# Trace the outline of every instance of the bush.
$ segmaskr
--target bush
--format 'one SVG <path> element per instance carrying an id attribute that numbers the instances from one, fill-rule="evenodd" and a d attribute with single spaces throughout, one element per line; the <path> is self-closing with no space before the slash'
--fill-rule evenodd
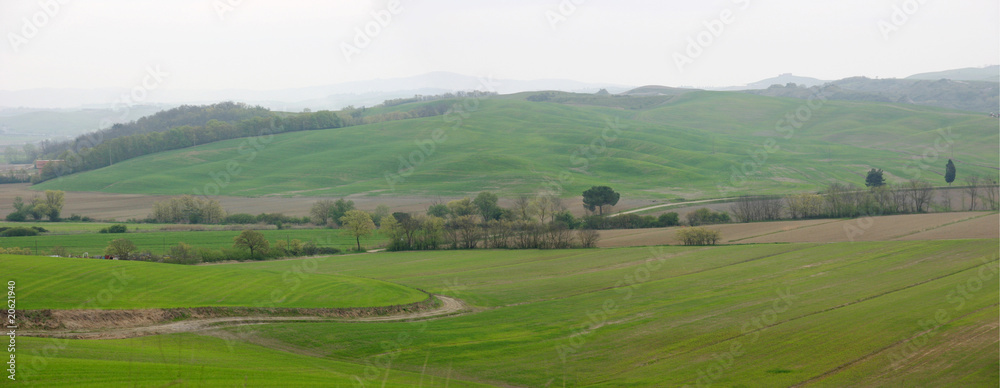
<path id="1" fill-rule="evenodd" d="M 123 224 L 117 224 L 101 229 L 98 233 L 110 234 L 127 233 L 127 226 Z"/>
<path id="2" fill-rule="evenodd" d="M 34 229 L 30 228 L 22 227 L 12 227 L 0 232 L 0 237 L 15 237 L 32 236 L 36 236 L 40 233 Z"/>
<path id="3" fill-rule="evenodd" d="M 168 256 L 163 258 L 165 263 L 178 264 L 196 264 L 202 261 L 196 254 L 194 247 L 185 243 L 181 242 L 177 245 L 172 247 L 168 250 Z"/>
<path id="4" fill-rule="evenodd" d="M 217 262 L 227 260 L 221 251 L 207 248 L 197 248 L 195 251 L 195 256 L 199 258 L 204 262 Z"/>
<path id="5" fill-rule="evenodd" d="M 662 214 L 658 217 L 658 227 L 667 227 L 676 226 L 680 225 L 679 214 L 675 212 L 668 213 Z"/>
<path id="6" fill-rule="evenodd" d="M 40 233 L 44 233 L 48 232 L 48 230 L 42 227 L 37 226 L 33 226 L 30 228 Z"/>
<path id="7" fill-rule="evenodd" d="M 554 220 L 561 223 L 565 225 L 570 229 L 577 229 L 581 226 L 581 221 L 577 219 L 568 211 L 564 211 L 556 214 Z"/>
<path id="8" fill-rule="evenodd" d="M 239 224 L 243 225 L 248 224 L 253 224 L 257 222 L 257 217 L 253 215 L 245 213 L 239 213 L 237 214 L 232 214 L 226 217 L 223 221 L 227 224 Z"/>
<path id="9" fill-rule="evenodd" d="M 27 216 L 25 213 L 21 212 L 15 212 L 7 215 L 5 219 L 9 222 L 23 222 L 27 221 Z"/>
<path id="10" fill-rule="evenodd" d="M 222 248 L 222 254 L 223 260 L 247 261 L 252 259 L 249 250 L 246 250 L 234 248 Z M 257 256 L 263 259 L 263 253 Z"/>
<path id="11" fill-rule="evenodd" d="M 582 228 L 585 229 L 608 229 L 608 222 L 606 217 L 598 215 L 591 215 L 583 217 Z"/>
<path id="12" fill-rule="evenodd" d="M 68 249 L 64 247 L 60 246 L 56 245 L 58 246 L 54 246 L 50 251 L 50 254 L 55 255 L 61 257 L 69 257 L 70 255 Z"/>
<path id="13" fill-rule="evenodd" d="M 599 232 L 595 230 L 591 229 L 582 229 L 578 231 L 577 236 L 580 242 L 581 247 L 586 248 L 592 248 L 596 246 L 596 244 L 600 237 Z"/>
<path id="14" fill-rule="evenodd" d="M 20 248 L 16 247 L 6 248 L 0 247 L 0 254 L 21 255 L 33 255 L 31 249 L 27 248 Z"/>
<path id="15" fill-rule="evenodd" d="M 715 245 L 721 237 L 721 232 L 701 227 L 693 227 L 689 228 L 683 228 L 677 231 L 677 238 L 682 241 L 684 245 Z"/>
<path id="16" fill-rule="evenodd" d="M 687 214 L 686 217 L 690 226 L 695 226 L 711 224 L 727 223 L 731 222 L 730 216 L 724 212 L 714 212 L 707 208 L 701 208 Z"/>

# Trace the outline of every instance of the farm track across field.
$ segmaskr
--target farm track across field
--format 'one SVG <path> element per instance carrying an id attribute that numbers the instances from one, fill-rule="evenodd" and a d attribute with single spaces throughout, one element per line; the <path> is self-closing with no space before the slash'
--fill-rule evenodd
<path id="1" fill-rule="evenodd" d="M 408 312 L 382 316 L 354 318 L 333 318 L 313 316 L 282 317 L 278 316 L 248 317 L 231 317 L 196 319 L 140 327 L 120 328 L 110 327 L 85 331 L 72 331 L 60 330 L 25 332 L 20 335 L 27 336 L 78 339 L 123 339 L 147 336 L 180 333 L 199 332 L 221 328 L 281 322 L 287 323 L 296 322 L 387 322 L 410 321 L 435 318 L 457 314 L 468 310 L 469 306 L 459 299 L 438 295 L 435 297 L 442 302 L 441 306 L 430 310 L 414 312 Z"/>

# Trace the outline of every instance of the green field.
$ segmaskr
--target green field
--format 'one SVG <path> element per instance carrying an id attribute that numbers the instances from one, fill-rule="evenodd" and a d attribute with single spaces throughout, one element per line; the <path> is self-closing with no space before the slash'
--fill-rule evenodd
<path id="1" fill-rule="evenodd" d="M 377 280 L 333 274 L 303 274 L 306 269 L 301 261 L 282 270 L 272 270 L 220 265 L 208 266 L 189 266 L 123 261 L 2 255 L 0 261 L 8 281 L 15 280 L 18 291 L 18 307 L 24 309 L 122 309 L 243 306 L 252 307 L 285 307 L 318 308 L 387 306 L 414 303 L 428 298 L 425 293 L 406 287 Z M 312 259 L 320 263 L 337 258 Z"/>
<path id="2" fill-rule="evenodd" d="M 45 386 L 90 387 L 129 386 L 239 386 L 254 387 L 277 386 L 351 387 L 366 381 L 366 366 L 296 354 L 246 343 L 196 335 L 183 334 L 116 341 L 84 340 L 65 341 L 22 337 L 19 343 L 26 349 L 42 349 L 49 347 L 54 356 L 44 358 L 44 362 L 26 366 L 20 372 L 21 380 Z M 465 382 L 456 379 L 392 370 L 371 380 L 367 386 L 390 387 L 480 387 L 485 385 Z"/>
<path id="3" fill-rule="evenodd" d="M 65 221 L 55 222 L 6 222 L 0 221 L 0 227 L 41 227 L 55 234 L 68 234 L 92 232 L 96 233 L 103 229 L 120 223 L 96 222 L 69 222 Z M 127 225 L 129 232 L 138 231 L 145 232 L 160 231 L 174 229 L 180 230 L 187 229 L 199 228 L 207 230 L 222 230 L 228 226 L 222 225 L 202 225 L 180 224 L 127 224 Z"/>
<path id="4" fill-rule="evenodd" d="M 720 92 L 692 92 L 672 97 L 566 97 L 565 103 L 525 101 L 526 94 L 479 100 L 455 101 L 468 107 L 450 115 L 325 130 L 288 133 L 260 139 L 238 139 L 144 156 L 105 168 L 43 183 L 34 188 L 123 193 L 164 194 L 218 193 L 228 195 L 338 196 L 362 193 L 374 195 L 462 195 L 488 189 L 508 195 L 558 186 L 564 196 L 576 196 L 591 185 L 608 184 L 632 198 L 717 198 L 745 192 L 782 193 L 818 190 L 832 181 L 864 183 L 864 173 L 872 167 L 885 169 L 889 182 L 898 182 L 918 176 L 940 186 L 947 156 L 956 158 L 960 178 L 972 173 L 997 174 L 991 167 L 1000 163 L 996 120 L 981 114 L 907 105 L 829 101 L 812 109 L 802 100 L 775 98 Z M 778 121 L 797 113 L 806 119 L 792 131 L 776 129 Z"/>
<path id="5" fill-rule="evenodd" d="M 506 386 L 716 386 L 751 387 L 794 386 L 995 386 L 1000 382 L 998 240 L 976 240 L 809 244 L 775 244 L 711 247 L 669 247 L 547 251 L 462 251 L 387 253 L 333 257 L 320 263 L 309 275 L 369 277 L 464 299 L 477 309 L 472 313 L 417 323 L 286 323 L 230 328 L 211 334 L 220 338 L 243 338 L 234 345 L 260 357 L 274 357 L 275 362 L 239 364 L 248 357 L 241 351 L 221 353 L 218 339 L 191 335 L 171 335 L 128 340 L 67 341 L 50 363 L 83 377 L 73 382 L 64 373 L 36 376 L 46 383 L 70 385 L 77 383 L 155 386 L 177 381 L 206 386 L 265 386 L 305 384 L 327 376 L 333 385 L 350 386 L 343 374 L 368 365 L 365 386 L 380 386 L 382 375 L 391 369 L 390 380 L 424 376 L 423 385 L 450 379 Z M 191 267 L 132 262 L 144 268 L 179 268 L 199 272 L 211 268 L 281 274 L 302 262 L 298 260 Z M 54 340 L 28 339 L 22 344 L 30 351 Z M 31 286 L 25 284 L 19 301 L 29 304 Z M 57 288 L 41 284 L 45 298 Z M 298 378 L 286 374 L 297 367 L 304 370 Z"/>
<path id="6" fill-rule="evenodd" d="M 87 252 L 91 257 L 102 254 L 110 241 L 119 238 L 131 239 L 140 251 L 149 251 L 154 254 L 166 254 L 171 247 L 183 242 L 195 247 L 217 249 L 233 247 L 233 238 L 241 233 L 237 230 L 223 231 L 217 230 L 195 231 L 157 231 L 164 227 L 147 224 L 128 225 L 130 231 L 137 229 L 140 231 L 121 234 L 102 234 L 92 231 L 108 226 L 89 225 L 85 223 L 77 225 L 62 225 L 58 223 L 43 223 L 38 225 L 52 231 L 51 233 L 27 237 L 0 237 L 0 247 L 38 248 L 38 254 L 51 254 L 53 247 L 60 246 L 66 248 L 72 256 L 80 256 Z M 303 242 L 314 241 L 318 247 L 331 247 L 346 251 L 356 248 L 355 239 L 342 230 L 334 229 L 292 229 L 288 230 L 260 230 L 273 246 L 277 241 L 297 239 Z M 377 232 L 367 238 L 362 239 L 362 247 L 373 247 L 384 246 L 387 240 Z M 69 231 L 87 231 L 91 232 L 69 233 Z M 10 226 L 15 224 L 7 223 L 1 226 Z"/>

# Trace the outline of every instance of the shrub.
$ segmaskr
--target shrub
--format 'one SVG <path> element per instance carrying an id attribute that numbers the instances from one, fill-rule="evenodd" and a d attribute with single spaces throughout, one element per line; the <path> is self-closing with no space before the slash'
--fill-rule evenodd
<path id="1" fill-rule="evenodd" d="M 690 226 L 695 226 L 711 224 L 727 223 L 731 222 L 730 216 L 724 212 L 714 212 L 707 208 L 701 208 L 687 214 L 686 217 Z"/>
<path id="2" fill-rule="evenodd" d="M 52 248 L 51 247 L 50 254 L 55 255 L 61 257 L 69 257 L 70 255 L 68 249 L 62 246 L 57 245 Z"/>
<path id="3" fill-rule="evenodd" d="M 565 225 L 570 229 L 577 229 L 580 227 L 581 221 L 575 218 L 571 212 L 567 211 L 563 211 L 555 214 L 554 220 L 561 223 Z"/>
<path id="4" fill-rule="evenodd" d="M 117 224 L 101 229 L 99 233 L 109 234 L 126 233 L 127 231 L 127 226 L 123 224 Z"/>
<path id="5" fill-rule="evenodd" d="M 181 242 L 168 250 L 168 257 L 163 258 L 165 263 L 180 264 L 195 264 L 202 261 L 196 254 L 194 247 L 185 243 Z"/>
<path id="6" fill-rule="evenodd" d="M 204 262 L 217 262 L 221 261 L 226 260 L 226 258 L 221 251 L 207 248 L 197 248 L 195 252 L 195 256 L 199 258 Z"/>
<path id="7" fill-rule="evenodd" d="M 721 237 L 721 232 L 701 227 L 693 227 L 689 228 L 683 228 L 677 231 L 677 238 L 682 241 L 684 245 L 715 245 Z"/>
<path id="8" fill-rule="evenodd" d="M 577 236 L 580 242 L 582 248 L 591 248 L 595 247 L 598 240 L 600 236 L 598 231 L 591 229 L 582 229 L 577 231 Z"/>
<path id="9" fill-rule="evenodd" d="M 36 236 L 40 233 L 36 230 L 31 228 L 21 227 L 13 227 L 8 229 L 7 229 L 0 233 L 0 237 L 13 237 L 32 236 Z"/>
<path id="10" fill-rule="evenodd" d="M 253 215 L 245 213 L 238 213 L 236 214 L 232 214 L 226 217 L 223 221 L 227 224 L 239 224 L 243 225 L 248 224 L 253 224 L 257 222 L 257 217 Z"/>
<path id="11" fill-rule="evenodd" d="M 676 226 L 680 225 L 679 214 L 675 212 L 668 212 L 670 213 L 661 214 L 658 218 L 658 226 L 663 227 L 667 227 Z"/>
<path id="12" fill-rule="evenodd" d="M 221 254 L 224 260 L 246 261 L 252 259 L 251 255 L 249 250 L 245 250 L 236 248 L 223 248 Z M 263 254 L 258 254 L 254 256 L 260 257 L 264 255 Z"/>
<path id="13" fill-rule="evenodd" d="M 27 216 L 25 213 L 21 212 L 14 212 L 9 214 L 8 214 L 5 219 L 9 222 L 23 222 L 27 221 Z"/>
<path id="14" fill-rule="evenodd" d="M 21 255 L 32 255 L 32 251 L 28 248 L 22 248 L 14 247 L 6 248 L 0 247 L 0 254 Z"/>

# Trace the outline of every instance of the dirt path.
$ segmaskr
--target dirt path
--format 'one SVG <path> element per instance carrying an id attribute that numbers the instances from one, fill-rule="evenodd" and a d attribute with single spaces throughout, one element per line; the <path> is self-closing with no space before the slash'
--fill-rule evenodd
<path id="1" fill-rule="evenodd" d="M 288 317 L 230 317 L 187 320 L 163 324 L 159 324 L 141 327 L 123 328 L 107 328 L 85 331 L 74 331 L 58 330 L 25 332 L 17 333 L 23 336 L 64 338 L 75 339 L 122 339 L 156 335 L 213 330 L 220 328 L 281 322 L 386 322 L 420 320 L 453 315 L 469 310 L 469 306 L 461 300 L 441 295 L 434 295 L 443 305 L 431 310 L 382 316 L 357 318 L 334 318 L 310 316 Z"/>
<path id="2" fill-rule="evenodd" d="M 613 217 L 626 214 L 630 214 L 660 208 L 674 206 L 679 206 L 702 203 L 709 202 L 722 201 L 733 200 L 738 199 L 735 197 L 728 198 L 724 198 L 690 201 L 670 203 L 646 207 L 625 211 L 611 215 L 609 217 Z"/>

